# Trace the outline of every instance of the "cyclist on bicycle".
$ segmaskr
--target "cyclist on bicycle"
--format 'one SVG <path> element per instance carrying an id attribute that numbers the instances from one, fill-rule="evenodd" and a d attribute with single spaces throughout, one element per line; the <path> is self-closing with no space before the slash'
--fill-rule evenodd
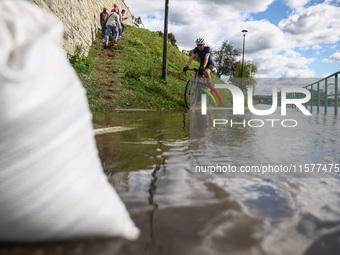
<path id="1" fill-rule="evenodd" d="M 197 46 L 197 48 L 196 46 L 187 64 L 188 65 L 183 68 L 183 71 L 187 71 L 190 65 L 196 54 L 198 54 L 198 55 L 200 59 L 200 68 L 199 77 L 203 75 L 203 73 L 206 75 L 208 83 L 210 83 L 211 76 L 210 75 L 211 70 L 214 68 L 214 64 L 210 53 L 210 47 L 206 46 L 205 45 L 205 41 L 203 38 L 199 38 L 195 41 Z"/>

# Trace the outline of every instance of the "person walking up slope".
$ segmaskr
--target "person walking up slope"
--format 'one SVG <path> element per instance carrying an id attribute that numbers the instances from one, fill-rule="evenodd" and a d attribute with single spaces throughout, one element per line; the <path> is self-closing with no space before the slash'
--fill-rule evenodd
<path id="1" fill-rule="evenodd" d="M 100 21 L 102 28 L 102 37 L 103 35 L 102 39 L 105 40 L 104 37 L 105 39 L 106 32 L 105 17 L 106 17 L 108 13 L 107 14 L 106 8 L 103 8 L 103 10 L 100 14 Z"/>
<path id="2" fill-rule="evenodd" d="M 118 7 L 117 4 L 114 4 L 114 7 L 111 11 L 111 13 L 115 11 L 116 10 L 117 10 L 117 14 L 121 13 L 120 12 Z"/>
<path id="3" fill-rule="evenodd" d="M 114 34 L 114 42 L 116 45 L 119 36 L 119 32 L 121 29 L 121 24 L 119 19 L 118 10 L 115 9 L 114 12 L 106 16 L 105 21 L 106 19 L 106 37 L 105 44 L 104 48 L 107 48 L 109 40 L 109 36 L 113 30 Z"/>
<path id="4" fill-rule="evenodd" d="M 125 15 L 125 10 L 123 9 L 119 15 L 120 16 L 120 20 L 122 28 L 122 30 L 120 31 L 120 35 L 121 37 L 123 33 L 125 28 L 124 22 L 127 18 Z"/>

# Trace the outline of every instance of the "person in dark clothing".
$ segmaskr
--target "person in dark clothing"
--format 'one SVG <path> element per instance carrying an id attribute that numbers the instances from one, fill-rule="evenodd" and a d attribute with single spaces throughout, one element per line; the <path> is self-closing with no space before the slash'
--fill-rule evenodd
<path id="1" fill-rule="evenodd" d="M 200 59 L 200 71 L 199 76 L 203 75 L 203 72 L 206 76 L 209 83 L 211 78 L 210 72 L 214 67 L 214 63 L 211 56 L 210 51 L 211 51 L 209 46 L 205 46 L 205 40 L 202 38 L 198 38 L 196 41 L 197 48 L 196 46 L 191 56 L 188 61 L 187 65 L 183 68 L 183 71 L 189 70 L 188 69 L 192 61 L 196 55 L 197 54 Z"/>
<path id="2" fill-rule="evenodd" d="M 105 37 L 106 33 L 105 18 L 108 13 L 107 14 L 106 8 L 103 8 L 103 10 L 100 14 L 100 22 L 102 29 L 102 34 L 103 38 Z"/>

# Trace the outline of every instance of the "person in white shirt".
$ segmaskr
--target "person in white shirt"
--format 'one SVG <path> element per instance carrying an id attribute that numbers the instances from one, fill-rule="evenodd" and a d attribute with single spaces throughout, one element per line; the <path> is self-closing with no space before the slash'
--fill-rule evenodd
<path id="1" fill-rule="evenodd" d="M 124 22 L 127 18 L 125 15 L 125 10 L 123 9 L 120 14 L 120 20 L 122 28 L 122 30 L 120 31 L 120 35 L 121 37 L 123 33 L 125 28 Z"/>
<path id="2" fill-rule="evenodd" d="M 116 44 L 118 39 L 119 33 L 119 32 L 121 29 L 121 24 L 119 19 L 118 10 L 116 9 L 114 9 L 112 13 L 106 16 L 105 21 L 106 19 L 106 33 L 105 44 L 104 48 L 107 48 L 109 40 L 109 36 L 113 31 L 114 39 L 114 43 Z"/>

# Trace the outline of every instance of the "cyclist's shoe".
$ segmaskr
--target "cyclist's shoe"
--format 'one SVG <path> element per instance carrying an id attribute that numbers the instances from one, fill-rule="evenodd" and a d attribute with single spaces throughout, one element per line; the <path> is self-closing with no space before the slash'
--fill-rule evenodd
<path id="1" fill-rule="evenodd" d="M 186 72 L 189 68 L 190 67 L 186 66 L 183 68 L 183 72 Z"/>

